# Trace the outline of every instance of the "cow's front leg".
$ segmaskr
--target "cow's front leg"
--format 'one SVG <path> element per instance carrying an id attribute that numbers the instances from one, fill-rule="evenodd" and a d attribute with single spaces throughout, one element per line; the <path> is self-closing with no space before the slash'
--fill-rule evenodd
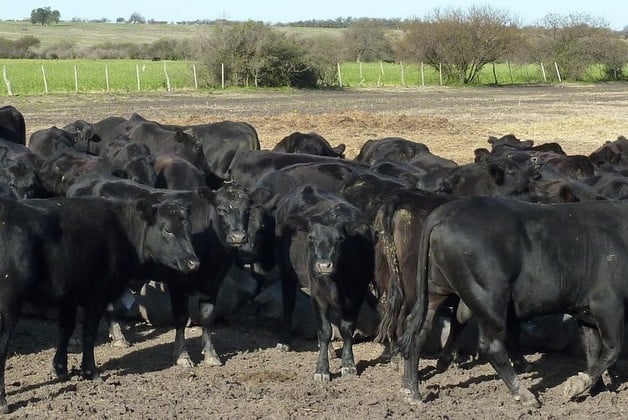
<path id="1" fill-rule="evenodd" d="M 56 376 L 64 380 L 69 378 L 67 363 L 68 344 L 76 325 L 77 306 L 73 305 L 63 305 L 58 308 L 58 332 L 59 332 L 56 351 L 53 360 L 53 369 Z"/>
<path id="2" fill-rule="evenodd" d="M 214 317 L 215 306 L 213 302 L 207 301 L 199 301 L 200 316 L 200 320 L 202 328 L 202 344 L 203 364 L 210 366 L 222 366 L 222 363 L 214 347 L 211 336 L 211 329 Z"/>
<path id="3" fill-rule="evenodd" d="M 184 290 L 175 286 L 168 285 L 171 301 L 171 305 L 173 320 L 175 331 L 174 349 L 173 354 L 176 365 L 186 368 L 195 367 L 189 355 L 186 344 L 185 335 L 185 329 L 189 316 L 189 312 L 187 295 Z"/>
<path id="4" fill-rule="evenodd" d="M 11 304 L 11 310 L 9 310 L 5 307 L 0 315 L 0 397 L 0 412 L 7 415 L 10 411 L 6 398 L 5 387 L 5 374 L 6 360 L 8 353 L 8 349 L 9 343 L 15 329 L 17 322 L 17 311 Z"/>
<path id="5" fill-rule="evenodd" d="M 319 304 L 315 298 L 312 299 L 314 310 L 318 325 L 318 335 L 319 353 L 314 376 L 314 380 L 320 382 L 330 382 L 329 359 L 328 353 L 332 335 L 332 327 L 327 314 L 327 309 Z"/>
<path id="6" fill-rule="evenodd" d="M 355 364 L 354 355 L 352 347 L 353 343 L 353 335 L 355 328 L 355 319 L 349 320 L 342 319 L 340 325 L 340 332 L 343 339 L 343 347 L 341 361 L 341 372 L 342 376 L 349 375 L 357 375 L 357 369 Z"/>

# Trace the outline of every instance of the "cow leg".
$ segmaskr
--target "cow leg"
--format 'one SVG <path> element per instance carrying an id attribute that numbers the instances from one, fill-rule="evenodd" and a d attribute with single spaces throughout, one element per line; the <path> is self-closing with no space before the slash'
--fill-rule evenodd
<path id="1" fill-rule="evenodd" d="M 623 314 L 624 310 L 622 302 L 619 302 L 618 296 L 604 296 L 604 298 L 598 300 L 590 303 L 591 316 L 597 321 L 601 344 L 601 352 L 598 359 L 583 373 L 581 372 L 567 380 L 563 387 L 563 393 L 566 398 L 571 399 L 581 394 L 590 389 L 592 385 L 599 381 L 604 371 L 617 361 L 619 356 L 623 339 L 623 326 L 624 318 Z"/>
<path id="2" fill-rule="evenodd" d="M 189 316 L 189 312 L 187 295 L 183 289 L 170 284 L 168 284 L 168 288 L 171 300 L 171 306 L 174 326 L 175 330 L 174 351 L 174 359 L 177 366 L 188 368 L 195 367 L 189 355 L 186 344 L 185 335 L 185 329 Z"/>
<path id="3" fill-rule="evenodd" d="M 94 302 L 89 308 L 84 308 L 83 341 L 83 351 L 81 367 L 81 374 L 83 378 L 95 381 L 101 383 L 103 381 L 96 368 L 94 353 L 94 349 L 97 336 L 98 328 L 99 323 L 105 308 L 104 305 L 100 305 Z"/>
<path id="4" fill-rule="evenodd" d="M 109 327 L 109 337 L 111 340 L 111 344 L 113 347 L 126 348 L 130 347 L 130 344 L 124 335 L 122 331 L 121 322 L 113 318 L 108 315 L 105 317 Z"/>
<path id="5" fill-rule="evenodd" d="M 343 339 L 343 347 L 341 359 L 341 375 L 357 375 L 357 371 L 354 358 L 353 347 L 353 336 L 355 329 L 356 322 L 362 302 L 362 300 L 354 296 L 351 300 L 349 307 L 345 309 L 345 313 L 340 322 L 340 333 Z"/>
<path id="6" fill-rule="evenodd" d="M 281 278 L 282 294 L 283 318 L 279 340 L 277 348 L 283 351 L 287 351 L 290 350 L 291 342 L 291 337 L 292 321 L 295 305 L 297 284 L 298 280 L 291 273 L 287 273 L 282 269 Z"/>
<path id="7" fill-rule="evenodd" d="M 505 330 L 504 326 L 497 328 L 490 325 L 491 321 L 498 321 L 487 316 L 489 315 L 482 316 L 481 313 L 478 317 L 478 324 L 480 331 L 480 337 L 479 344 L 481 352 L 486 355 L 493 367 L 512 393 L 515 399 L 525 405 L 536 407 L 540 407 L 540 403 L 532 393 L 521 384 L 511 363 L 507 352 L 504 340 Z M 494 324 L 499 326 L 499 323 Z"/>
<path id="8" fill-rule="evenodd" d="M 53 369 L 58 378 L 65 379 L 69 378 L 67 363 L 68 344 L 76 325 L 77 306 L 73 305 L 59 305 L 58 312 L 58 330 L 59 332 L 56 351 L 53 361 Z"/>
<path id="9" fill-rule="evenodd" d="M 450 330 L 449 334 L 437 361 L 436 368 L 436 373 L 442 373 L 446 371 L 454 360 L 454 354 L 457 340 L 463 330 L 464 324 L 459 322 L 455 316 L 452 316 L 450 320 Z"/>
<path id="10" fill-rule="evenodd" d="M 10 411 L 6 398 L 5 383 L 5 369 L 9 343 L 14 332 L 17 322 L 17 312 L 19 311 L 13 309 L 9 311 L 5 310 L 0 316 L 0 412 L 7 415 Z"/>
<path id="11" fill-rule="evenodd" d="M 521 350 L 520 341 L 521 322 L 515 318 L 514 313 L 512 316 L 508 315 L 507 328 L 508 333 L 506 337 L 506 347 L 514 368 L 516 372 L 522 373 L 523 372 L 529 372 L 531 369 L 531 365 L 525 358 Z"/>
<path id="12" fill-rule="evenodd" d="M 436 314 L 440 306 L 447 300 L 447 296 L 437 295 L 428 295 L 428 306 L 426 316 L 422 327 L 417 338 L 414 342 L 413 347 L 410 351 L 410 356 L 404 360 L 404 369 L 402 379 L 402 392 L 409 395 L 410 399 L 421 402 L 422 398 L 419 389 L 419 378 L 418 365 L 420 357 L 420 351 L 424 344 L 428 340 Z"/>
<path id="13" fill-rule="evenodd" d="M 312 297 L 312 302 L 318 326 L 318 334 L 319 354 L 316 366 L 316 370 L 314 376 L 314 380 L 320 382 L 330 382 L 329 357 L 328 353 L 333 331 L 332 328 L 331 323 L 327 315 L 327 307 L 321 305 L 316 299 Z"/>
<path id="14" fill-rule="evenodd" d="M 587 368 L 591 369 L 595 364 L 599 358 L 601 352 L 602 344 L 598 332 L 596 328 L 585 324 L 579 321 L 579 329 L 581 342 L 584 350 L 587 363 Z M 591 391 L 595 390 L 599 391 L 604 388 L 603 380 L 601 379 L 591 386 Z"/>
<path id="15" fill-rule="evenodd" d="M 204 357 L 203 364 L 210 366 L 222 366 L 222 363 L 214 347 L 211 336 L 211 329 L 215 313 L 215 307 L 214 302 L 201 300 L 199 303 L 200 320 L 202 328 L 202 354 Z"/>

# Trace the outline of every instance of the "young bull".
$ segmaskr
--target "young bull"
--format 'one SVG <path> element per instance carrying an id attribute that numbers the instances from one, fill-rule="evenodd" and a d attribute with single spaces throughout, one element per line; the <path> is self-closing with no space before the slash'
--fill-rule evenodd
<path id="1" fill-rule="evenodd" d="M 414 397 L 420 400 L 417 366 L 419 352 L 429 332 L 437 309 L 451 295 L 460 297 L 457 316 L 463 320 L 475 315 L 480 331 L 480 351 L 485 354 L 516 400 L 528 405 L 539 406 L 538 399 L 518 380 L 506 350 L 512 350 L 513 327 L 520 320 L 551 313 L 570 313 L 578 318 L 588 341 L 585 346 L 588 368 L 565 382 L 563 391 L 567 400 L 579 396 L 599 381 L 603 372 L 617 360 L 622 346 L 628 284 L 628 264 L 622 256 L 628 249 L 628 205 L 623 202 L 596 202 L 541 205 L 500 198 L 475 197 L 444 204 L 432 212 L 426 219 L 420 240 L 417 276 L 418 299 L 406 321 L 407 328 L 399 343 L 405 356 L 414 356 L 414 380 L 409 390 Z"/>
<path id="2" fill-rule="evenodd" d="M 119 297 L 132 279 L 146 279 L 146 265 L 152 263 L 188 273 L 199 268 L 199 260 L 192 247 L 189 209 L 173 199 L 153 205 L 143 199 L 132 203 L 114 202 L 99 198 L 54 198 L 53 199 L 17 201 L 0 198 L 0 298 L 0 411 L 9 412 L 4 385 L 4 371 L 10 339 L 15 329 L 22 301 L 28 301 L 42 305 L 56 304 L 59 314 L 59 340 L 53 362 L 54 372 L 61 378 L 68 377 L 67 356 L 68 341 L 75 327 L 77 307 L 82 306 L 85 313 L 83 339 L 82 377 L 101 381 L 94 361 L 94 346 L 98 323 L 108 303 Z"/>
<path id="3" fill-rule="evenodd" d="M 276 211 L 276 244 L 283 291 L 284 323 L 278 348 L 287 349 L 290 343 L 290 335 L 297 285 L 308 288 L 318 324 L 319 355 L 314 376 L 317 381 L 328 382 L 330 378 L 328 351 L 332 336 L 331 319 L 340 318 L 339 327 L 343 340 L 341 367 L 342 375 L 357 374 L 352 347 L 355 323 L 368 286 L 373 279 L 374 261 L 372 233 L 368 222 L 358 209 L 336 195 L 319 191 L 309 186 L 297 188 L 288 194 Z"/>

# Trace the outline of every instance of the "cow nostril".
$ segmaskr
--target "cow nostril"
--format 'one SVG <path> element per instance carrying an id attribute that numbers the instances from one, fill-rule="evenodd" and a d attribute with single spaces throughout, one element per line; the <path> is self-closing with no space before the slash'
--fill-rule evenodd
<path id="1" fill-rule="evenodd" d="M 247 242 L 248 238 L 246 232 L 238 231 L 237 232 L 233 232 L 229 234 L 228 240 L 230 243 L 237 244 L 242 244 Z"/>
<path id="2" fill-rule="evenodd" d="M 188 268 L 192 271 L 197 270 L 200 265 L 200 263 L 198 259 L 193 258 L 188 260 Z"/>

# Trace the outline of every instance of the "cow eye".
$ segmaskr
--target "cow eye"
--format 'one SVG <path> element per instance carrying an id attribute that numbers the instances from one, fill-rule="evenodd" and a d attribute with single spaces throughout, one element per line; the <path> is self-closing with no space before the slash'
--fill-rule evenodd
<path id="1" fill-rule="evenodd" d="M 162 234 L 167 237 L 169 237 L 173 236 L 173 232 L 167 227 L 164 227 L 162 230 Z"/>

